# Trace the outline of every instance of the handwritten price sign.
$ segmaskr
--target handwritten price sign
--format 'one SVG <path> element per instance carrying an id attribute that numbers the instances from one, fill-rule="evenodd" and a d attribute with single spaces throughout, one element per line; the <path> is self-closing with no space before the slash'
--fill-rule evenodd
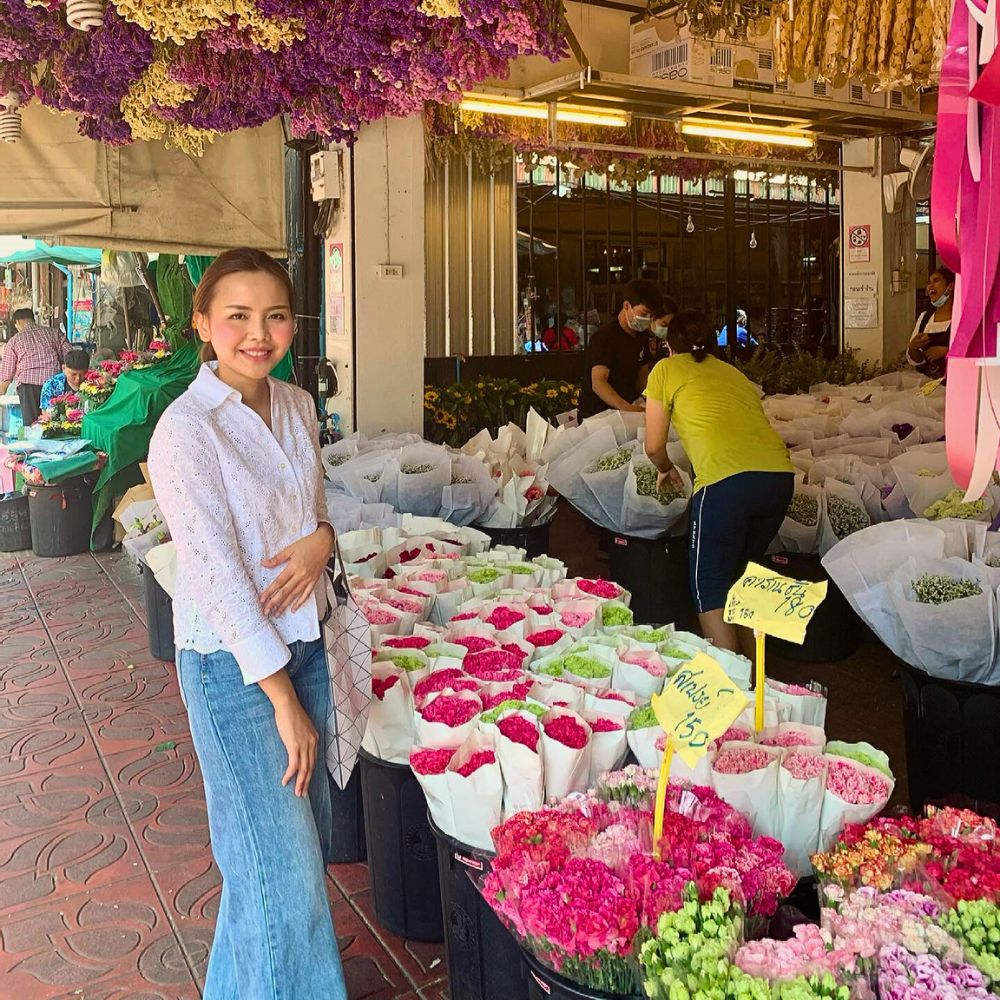
<path id="1" fill-rule="evenodd" d="M 657 719 L 667 735 L 669 743 L 689 767 L 694 767 L 715 739 L 723 735 L 748 704 L 747 700 L 717 662 L 704 653 L 699 653 L 674 675 L 661 694 L 652 696 L 651 703 Z"/>
<path id="2" fill-rule="evenodd" d="M 826 581 L 818 583 L 791 579 L 751 562 L 742 578 L 729 591 L 724 612 L 724 621 L 744 626 L 759 632 L 799 644 L 803 643 L 808 625 L 818 606 L 826 597 L 828 585 Z"/>

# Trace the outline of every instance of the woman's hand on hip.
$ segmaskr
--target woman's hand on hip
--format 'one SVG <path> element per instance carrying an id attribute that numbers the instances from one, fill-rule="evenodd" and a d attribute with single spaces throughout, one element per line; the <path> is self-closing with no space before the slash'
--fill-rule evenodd
<path id="1" fill-rule="evenodd" d="M 294 793 L 299 797 L 307 795 L 310 782 L 316 765 L 318 749 L 318 733 L 296 696 L 275 705 L 275 721 L 279 735 L 288 753 L 288 766 L 280 784 L 285 787 L 295 777 Z"/>
<path id="2" fill-rule="evenodd" d="M 261 603 L 264 614 L 270 617 L 278 617 L 289 609 L 297 610 L 309 599 L 334 549 L 335 536 L 331 526 L 324 523 L 314 532 L 291 544 L 275 555 L 261 562 L 264 568 L 274 568 L 284 564 L 284 568 L 277 578 L 273 580 L 261 595 Z"/>

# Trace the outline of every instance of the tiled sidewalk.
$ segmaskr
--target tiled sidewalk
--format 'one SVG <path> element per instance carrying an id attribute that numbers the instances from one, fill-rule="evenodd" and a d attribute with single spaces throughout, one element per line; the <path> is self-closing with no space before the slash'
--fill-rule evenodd
<path id="1" fill-rule="evenodd" d="M 199 997 L 217 909 L 220 881 L 210 853 L 202 785 L 173 668 L 149 654 L 139 577 L 121 554 L 44 559 L 25 553 L 0 558 L 0 996 L 20 1000 L 79 997 L 88 1000 L 189 1000 Z M 351 1000 L 448 1000 L 441 947 L 399 940 L 375 927 L 363 864 L 331 866 L 328 884 Z"/>

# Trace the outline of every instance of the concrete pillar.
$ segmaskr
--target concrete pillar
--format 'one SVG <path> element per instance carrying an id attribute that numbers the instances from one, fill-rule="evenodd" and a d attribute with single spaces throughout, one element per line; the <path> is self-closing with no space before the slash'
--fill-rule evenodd
<path id="1" fill-rule="evenodd" d="M 845 347 L 858 349 L 862 359 L 893 363 L 905 348 L 915 321 L 915 300 L 914 279 L 916 256 L 915 205 L 908 191 L 899 212 L 886 213 L 883 198 L 883 175 L 898 170 L 897 147 L 892 139 L 866 139 L 843 143 L 843 162 L 845 166 L 875 166 L 874 174 L 847 172 L 843 175 L 841 193 L 842 215 L 843 304 L 842 319 Z"/>
<path id="2" fill-rule="evenodd" d="M 423 430 L 423 407 L 425 312 L 424 255 L 424 131 L 420 115 L 405 119 L 388 119 L 366 126 L 344 161 L 351 166 L 345 178 L 344 208 L 325 242 L 326 316 L 326 352 L 338 373 L 341 392 L 331 403 L 331 410 L 339 414 L 342 430 L 371 434 Z"/>

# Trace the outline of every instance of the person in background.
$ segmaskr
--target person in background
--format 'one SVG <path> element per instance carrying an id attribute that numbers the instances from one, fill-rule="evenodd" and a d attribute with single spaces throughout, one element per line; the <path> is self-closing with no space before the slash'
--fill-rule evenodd
<path id="1" fill-rule="evenodd" d="M 955 274 L 950 269 L 942 266 L 933 271 L 927 282 L 926 293 L 932 307 L 921 314 L 912 333 L 906 354 L 908 362 L 929 379 L 940 379 L 946 376 L 947 356 L 950 344 Z"/>
<path id="2" fill-rule="evenodd" d="M 608 409 L 640 413 L 643 407 L 634 402 L 641 393 L 640 375 L 644 367 L 648 367 L 648 336 L 654 317 L 661 317 L 665 312 L 663 296 L 656 283 L 643 279 L 634 279 L 625 285 L 622 291 L 622 303 L 618 314 L 591 334 L 586 350 L 586 369 L 590 379 L 585 375 L 579 403 L 579 416 L 581 420 Z"/>
<path id="3" fill-rule="evenodd" d="M 747 313 L 742 309 L 737 309 L 736 313 L 737 325 L 737 347 L 757 346 L 757 341 L 748 333 L 748 320 Z M 728 346 L 728 326 L 724 325 L 722 329 L 718 334 L 717 343 L 719 347 L 724 347 Z"/>
<path id="4" fill-rule="evenodd" d="M 696 473 L 690 509 L 690 585 L 703 634 L 715 646 L 753 656 L 753 638 L 748 630 L 723 622 L 723 611 L 728 592 L 752 560 L 760 562 L 783 520 L 793 494 L 794 474 L 787 448 L 766 417 L 755 387 L 739 370 L 712 354 L 717 338 L 705 314 L 686 309 L 675 316 L 666 335 L 670 356 L 654 366 L 646 391 L 645 451 L 658 470 L 658 487 L 681 487 L 682 479 L 667 455 L 666 445 L 671 421 Z"/>
<path id="5" fill-rule="evenodd" d="M 205 982 L 204 1000 L 348 1000 L 326 888 L 324 860 L 329 851 L 333 822 L 324 754 L 331 687 L 319 622 L 326 610 L 324 571 L 336 545 L 324 494 L 315 404 L 306 391 L 269 376 L 294 340 L 293 283 L 282 266 L 261 251 L 244 248 L 224 252 L 207 268 L 194 294 L 193 319 L 202 344 L 202 365 L 190 387 L 167 408 L 155 427 L 147 464 L 155 493 L 176 547 L 177 573 L 173 610 L 178 674 L 205 788 L 212 851 L 222 875 L 222 896 Z"/>
<path id="6" fill-rule="evenodd" d="M 654 318 L 650 331 L 647 350 L 647 363 L 640 372 L 640 392 L 644 391 L 650 370 L 658 361 L 667 356 L 668 352 L 666 341 L 667 332 L 670 322 L 678 311 L 677 303 L 673 298 L 665 295 L 663 299 L 664 307 L 664 312 L 661 316 Z"/>
<path id="7" fill-rule="evenodd" d="M 37 325 L 31 308 L 16 309 L 12 317 L 17 332 L 7 344 L 0 367 L 0 395 L 4 395 L 11 383 L 16 381 L 23 425 L 27 427 L 38 419 L 40 411 L 42 387 L 49 378 L 59 372 L 70 346 L 61 332 L 52 328 Z"/>
<path id="8" fill-rule="evenodd" d="M 81 382 L 86 375 L 90 364 L 90 357 L 84 349 L 74 348 L 67 352 L 62 365 L 62 371 L 48 379 L 42 387 L 40 402 L 41 409 L 46 409 L 51 403 L 52 399 L 65 393 L 78 391 Z"/>

